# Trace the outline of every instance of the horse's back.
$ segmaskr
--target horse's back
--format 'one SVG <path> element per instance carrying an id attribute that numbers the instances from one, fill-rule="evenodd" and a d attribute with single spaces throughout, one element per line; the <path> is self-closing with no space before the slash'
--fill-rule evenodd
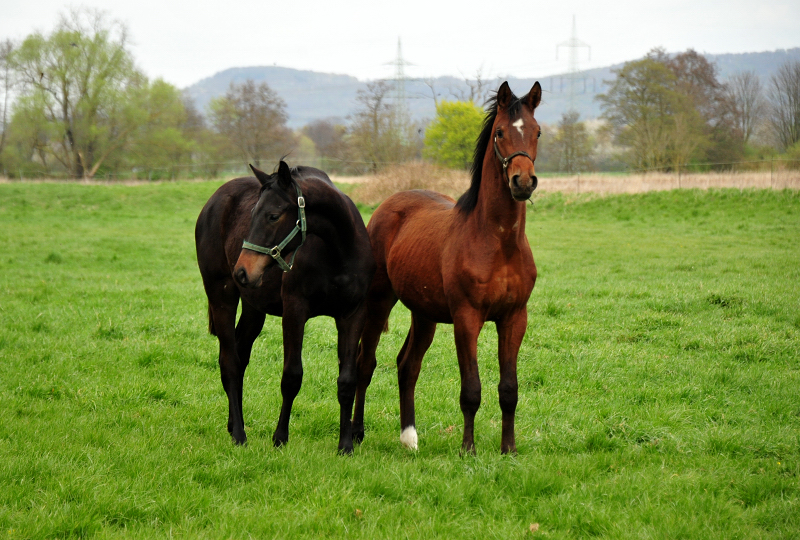
<path id="1" fill-rule="evenodd" d="M 384 201 L 375 211 L 367 227 L 371 239 L 376 238 L 385 243 L 394 237 L 400 230 L 405 228 L 420 229 L 439 228 L 448 223 L 451 219 L 455 202 L 452 198 L 439 193 L 427 190 L 413 190 L 395 193 Z M 374 250 L 376 241 L 372 240 Z M 409 232 L 413 235 L 414 231 Z"/>

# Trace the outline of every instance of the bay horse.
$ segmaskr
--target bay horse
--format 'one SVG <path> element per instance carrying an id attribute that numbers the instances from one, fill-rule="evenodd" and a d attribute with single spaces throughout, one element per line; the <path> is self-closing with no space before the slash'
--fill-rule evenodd
<path id="1" fill-rule="evenodd" d="M 360 442 L 364 435 L 364 399 L 376 365 L 375 351 L 390 314 L 398 299 L 411 311 L 411 328 L 397 358 L 400 401 L 401 443 L 416 450 L 418 438 L 415 426 L 414 392 L 423 357 L 432 342 L 437 323 L 453 324 L 461 380 L 460 405 L 464 419 L 462 451 L 474 453 L 474 419 L 482 398 L 477 359 L 477 338 L 486 321 L 496 323 L 500 369 L 499 400 L 502 416 L 501 453 L 516 452 L 514 421 L 518 397 L 517 356 L 527 325 L 527 303 L 538 275 L 525 232 L 527 201 L 538 184 L 534 168 L 540 128 L 533 114 L 541 99 L 541 87 L 537 81 L 527 95 L 517 99 L 505 81 L 491 100 L 475 150 L 469 189 L 456 201 L 444 195 L 425 190 L 404 191 L 387 198 L 373 214 L 367 227 L 377 267 L 367 299 L 367 319 L 361 338 L 358 362 L 358 384 L 353 421 L 354 437 Z"/>
<path id="2" fill-rule="evenodd" d="M 242 406 L 243 377 L 250 358 L 253 342 L 262 330 L 266 315 L 282 317 L 283 353 L 283 370 L 281 382 L 282 405 L 277 426 L 272 438 L 274 446 L 287 443 L 291 407 L 301 387 L 303 372 L 301 354 L 305 324 L 309 318 L 324 315 L 334 318 L 338 334 L 339 375 L 337 380 L 340 411 L 339 452 L 352 453 L 353 445 L 350 417 L 356 388 L 356 358 L 359 340 L 366 316 L 366 296 L 375 268 L 368 236 L 361 215 L 351 200 L 336 188 L 325 173 L 313 168 L 300 166 L 292 169 L 281 159 L 276 173 L 268 174 L 252 166 L 255 177 L 237 178 L 226 183 L 213 194 L 198 216 L 195 233 L 198 263 L 208 301 L 209 331 L 219 340 L 219 362 L 223 387 L 228 397 L 229 411 L 227 429 L 236 445 L 246 443 Z M 236 324 L 237 307 L 241 298 L 241 314 Z"/>

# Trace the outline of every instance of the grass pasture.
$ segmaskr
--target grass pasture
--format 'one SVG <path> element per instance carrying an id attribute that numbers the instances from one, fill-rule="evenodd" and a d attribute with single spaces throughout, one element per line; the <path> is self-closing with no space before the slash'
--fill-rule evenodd
<path id="1" fill-rule="evenodd" d="M 378 351 L 379 365 L 368 394 L 366 439 L 352 457 L 337 456 L 336 348 L 333 321 L 314 319 L 306 327 L 304 385 L 295 403 L 287 448 L 273 449 L 270 438 L 278 417 L 281 362 L 280 320 L 268 318 L 245 378 L 244 411 L 250 445 L 234 448 L 225 429 L 228 405 L 220 383 L 216 339 L 207 334 L 206 303 L 194 254 L 193 233 L 196 216 L 219 182 L 150 185 L 0 184 L 0 538 L 249 538 L 332 537 L 373 538 L 798 538 L 800 531 L 800 195 L 797 191 L 686 190 L 612 196 L 541 194 L 529 210 L 527 228 L 540 275 L 529 305 L 529 325 L 519 360 L 520 401 L 517 411 L 517 456 L 499 456 L 500 418 L 494 325 L 485 327 L 478 345 L 484 398 L 476 420 L 477 456 L 459 456 L 462 419 L 458 404 L 459 379 L 450 326 L 441 326 L 425 360 L 417 390 L 418 453 L 406 452 L 400 445 L 395 359 L 409 325 L 408 313 L 398 306 Z"/>

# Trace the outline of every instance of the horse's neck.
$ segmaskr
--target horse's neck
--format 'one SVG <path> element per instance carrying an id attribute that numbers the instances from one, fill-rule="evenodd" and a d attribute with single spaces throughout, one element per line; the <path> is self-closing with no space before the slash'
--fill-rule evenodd
<path id="1" fill-rule="evenodd" d="M 478 196 L 478 200 L 472 215 L 477 226 L 490 230 L 495 234 L 500 233 L 502 237 L 515 238 L 524 236 L 526 212 L 525 203 L 514 200 L 509 187 L 496 160 L 487 156 L 483 165 L 481 183 Z"/>
<path id="2" fill-rule="evenodd" d="M 338 194 L 333 192 L 332 188 L 326 186 L 321 189 L 316 189 L 309 193 L 307 200 L 308 210 L 308 221 L 309 233 L 320 237 L 327 245 L 334 246 L 336 250 L 344 254 L 353 248 L 353 239 L 355 235 L 355 230 L 351 215 L 347 206 Z"/>

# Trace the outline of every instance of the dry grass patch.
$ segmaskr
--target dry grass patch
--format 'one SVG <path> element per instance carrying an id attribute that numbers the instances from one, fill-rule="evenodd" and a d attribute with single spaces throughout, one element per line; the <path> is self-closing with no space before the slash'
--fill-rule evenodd
<path id="1" fill-rule="evenodd" d="M 444 168 L 428 163 L 417 161 L 391 167 L 371 177 L 365 177 L 362 182 L 352 193 L 353 199 L 366 204 L 378 204 L 396 192 L 417 189 L 429 189 L 456 198 L 466 191 L 469 186 L 470 179 L 468 171 L 457 171 Z"/>
<path id="2" fill-rule="evenodd" d="M 800 189 L 800 171 L 782 170 L 771 172 L 712 172 L 681 174 L 672 173 L 620 174 L 606 174 L 592 173 L 577 175 L 551 176 L 540 177 L 539 188 L 544 191 L 553 191 L 579 193 L 638 193 L 677 189 L 735 188 L 740 189 L 754 188 L 763 189 Z"/>

